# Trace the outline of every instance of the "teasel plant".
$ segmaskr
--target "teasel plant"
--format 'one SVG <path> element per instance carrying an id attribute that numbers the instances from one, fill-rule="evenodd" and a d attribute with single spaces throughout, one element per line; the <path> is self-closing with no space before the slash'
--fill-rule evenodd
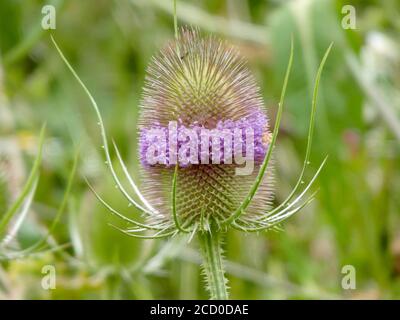
<path id="1" fill-rule="evenodd" d="M 29 247 L 21 249 L 15 246 L 15 239 L 30 210 L 32 209 L 33 200 L 38 186 L 40 174 L 40 168 L 42 163 L 46 126 L 43 124 L 40 135 L 37 154 L 27 180 L 18 196 L 13 203 L 9 204 L 10 195 L 7 191 L 7 180 L 5 175 L 6 169 L 2 167 L 0 162 L 0 191 L 1 195 L 5 195 L 1 208 L 5 211 L 1 212 L 0 225 L 0 262 L 25 258 L 42 253 L 60 250 L 67 246 L 65 245 L 59 245 L 54 243 L 51 239 L 52 233 L 59 222 L 66 207 L 67 203 L 72 187 L 77 168 L 79 153 L 76 152 L 73 163 L 67 182 L 67 186 L 62 200 L 57 210 L 57 212 L 49 227 L 45 230 L 44 234 L 31 245 Z"/>
<path id="2" fill-rule="evenodd" d="M 129 236 L 145 239 L 158 239 L 174 237 L 180 234 L 185 234 L 190 242 L 196 236 L 201 249 L 206 287 L 212 299 L 228 299 L 228 288 L 224 268 L 222 244 L 226 232 L 231 228 L 247 233 L 265 231 L 277 228 L 281 223 L 298 212 L 315 198 L 316 192 L 306 197 L 326 162 L 326 157 L 308 183 L 304 182 L 306 170 L 309 164 L 316 112 L 319 83 L 322 71 L 332 45 L 327 50 L 318 69 L 313 94 L 308 133 L 308 138 L 303 165 L 297 181 L 287 198 L 274 209 L 271 205 L 273 190 L 273 153 L 280 126 L 286 90 L 293 61 L 293 38 L 287 69 L 285 75 L 273 132 L 270 132 L 259 88 L 245 61 L 233 47 L 213 36 L 203 37 L 197 29 L 189 27 L 178 30 L 175 3 L 174 16 L 175 38 L 157 55 L 153 57 L 148 68 L 140 109 L 139 128 L 140 137 L 139 156 L 142 161 L 141 173 L 144 187 L 140 190 L 128 170 L 115 141 L 111 143 L 124 177 L 120 177 L 112 161 L 111 150 L 100 110 L 90 91 L 75 71 L 52 36 L 51 39 L 60 56 L 87 95 L 96 114 L 101 134 L 105 160 L 116 186 L 131 206 L 142 212 L 145 221 L 138 221 L 115 209 L 102 198 L 87 181 L 90 188 L 101 203 L 111 212 L 129 225 L 126 229 L 116 228 Z M 242 128 L 249 127 L 254 130 L 255 152 L 253 173 L 249 175 L 235 175 L 236 164 L 192 164 L 188 166 L 179 164 L 149 165 L 145 163 L 144 156 L 146 149 L 146 130 L 153 128 L 166 129 L 170 120 L 189 127 L 213 129 L 217 127 Z M 123 180 L 129 183 L 129 190 Z"/>

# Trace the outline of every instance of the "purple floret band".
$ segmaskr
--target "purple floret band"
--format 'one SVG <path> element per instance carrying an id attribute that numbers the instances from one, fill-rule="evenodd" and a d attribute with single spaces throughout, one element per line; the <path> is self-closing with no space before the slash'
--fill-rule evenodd
<path id="1" fill-rule="evenodd" d="M 214 128 L 210 129 L 196 123 L 186 126 L 182 124 L 182 121 L 170 121 L 167 126 L 162 126 L 157 123 L 148 128 L 144 128 L 140 131 L 139 150 L 141 163 L 146 167 L 157 166 L 161 165 L 169 167 L 178 163 L 180 167 L 186 167 L 190 165 L 209 164 L 241 164 L 245 161 L 254 160 L 255 163 L 262 163 L 269 145 L 270 135 L 267 129 L 268 124 L 266 116 L 261 112 L 235 121 L 229 120 L 219 120 Z"/>

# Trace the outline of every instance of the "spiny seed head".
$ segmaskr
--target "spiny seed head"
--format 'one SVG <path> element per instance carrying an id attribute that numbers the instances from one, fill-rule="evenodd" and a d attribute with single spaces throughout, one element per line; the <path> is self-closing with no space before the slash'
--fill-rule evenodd
<path id="1" fill-rule="evenodd" d="M 178 40 L 170 42 L 157 56 L 153 57 L 148 68 L 141 105 L 141 112 L 139 120 L 140 140 L 139 153 L 142 160 L 143 192 L 151 204 L 163 214 L 153 217 L 162 221 L 171 220 L 171 183 L 174 172 L 173 166 L 165 165 L 146 165 L 144 158 L 147 147 L 146 132 L 153 128 L 167 129 L 170 121 L 177 121 L 178 128 L 205 128 L 210 130 L 217 128 L 252 128 L 254 132 L 254 169 L 250 175 L 236 175 L 235 168 L 244 166 L 234 163 L 178 165 L 176 202 L 178 217 L 183 224 L 221 221 L 231 216 L 245 198 L 257 175 L 262 161 L 268 148 L 270 135 L 263 102 L 255 79 L 236 50 L 224 42 L 213 37 L 202 37 L 197 29 L 186 28 L 181 30 Z M 265 213 L 269 207 L 272 196 L 271 187 L 272 175 L 270 166 L 254 198 L 244 214 L 252 217 Z"/>

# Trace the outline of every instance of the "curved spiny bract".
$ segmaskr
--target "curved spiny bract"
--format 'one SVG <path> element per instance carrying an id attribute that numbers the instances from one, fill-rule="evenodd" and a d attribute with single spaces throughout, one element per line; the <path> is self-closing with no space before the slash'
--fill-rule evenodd
<path id="1" fill-rule="evenodd" d="M 198 30 L 185 28 L 181 30 L 177 41 L 170 42 L 157 56 L 153 57 L 148 68 L 142 99 L 140 106 L 139 129 L 141 137 L 139 154 L 143 164 L 141 171 L 143 184 L 142 191 L 144 196 L 161 215 L 150 217 L 151 222 L 179 221 L 183 224 L 190 219 L 200 230 L 204 228 L 204 220 L 218 225 L 231 216 L 244 200 L 257 175 L 262 161 L 268 148 L 270 133 L 264 105 L 259 88 L 245 61 L 234 48 L 212 36 L 206 37 L 201 36 Z M 171 183 L 174 173 L 174 165 L 146 165 L 145 160 L 146 145 L 142 134 L 151 128 L 167 128 L 170 121 L 176 121 L 180 125 L 189 128 L 203 128 L 211 130 L 219 127 L 248 126 L 254 129 L 255 139 L 254 170 L 248 175 L 237 175 L 235 169 L 245 165 L 231 164 L 193 164 L 178 167 L 176 183 L 176 218 L 172 212 Z M 261 184 L 244 215 L 251 217 L 256 217 L 269 209 L 272 198 L 272 186 L 273 178 L 270 164 Z"/>

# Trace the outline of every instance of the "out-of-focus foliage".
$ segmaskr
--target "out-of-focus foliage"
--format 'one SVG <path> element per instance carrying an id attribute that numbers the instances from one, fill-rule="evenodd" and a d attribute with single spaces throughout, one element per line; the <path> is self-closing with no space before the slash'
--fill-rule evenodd
<path id="1" fill-rule="evenodd" d="M 283 231 L 256 235 L 230 232 L 226 241 L 227 269 L 233 299 L 295 298 L 400 298 L 400 141 L 400 51 L 400 3 L 395 0 L 344 1 L 328 0 L 267 1 L 263 0 L 178 0 L 178 23 L 197 25 L 205 33 L 216 33 L 235 44 L 247 59 L 260 85 L 270 116 L 273 122 L 289 52 L 291 34 L 295 41 L 295 62 L 288 89 L 282 128 L 276 151 L 276 203 L 280 202 L 290 191 L 300 170 L 305 149 L 307 125 L 316 70 L 326 48 L 333 40 L 334 46 L 322 77 L 315 135 L 310 167 L 315 170 L 323 157 L 329 153 L 329 160 L 318 181 L 320 191 L 315 201 L 282 226 Z M 0 262 L 0 298 L 207 298 L 200 284 L 199 259 L 192 249 L 197 243 L 187 244 L 180 239 L 166 242 L 131 239 L 108 225 L 118 223 L 88 190 L 85 177 L 93 183 L 97 191 L 119 209 L 137 217 L 137 213 L 116 192 L 104 164 L 97 123 L 87 98 L 63 64 L 51 43 L 49 33 L 41 28 L 42 6 L 53 3 L 57 13 L 57 28 L 52 33 L 99 103 L 110 136 L 116 140 L 133 176 L 138 179 L 138 159 L 136 150 L 138 105 L 147 65 L 152 55 L 173 36 L 172 1 L 163 0 L 81 1 L 24 1 L 0 0 L 0 217 L 20 193 L 37 151 L 40 127 L 46 121 L 47 129 L 38 188 L 27 218 L 21 228 L 15 246 L 27 247 L 43 235 L 52 223 L 64 194 L 76 145 L 81 145 L 81 160 L 65 213 L 50 239 L 54 247 L 66 244 L 66 248 L 17 260 Z M 41 285 L 44 265 L 54 265 L 57 272 L 57 289 L 45 291 Z M 343 30 L 341 8 L 347 4 L 356 7 L 356 30 Z M 356 271 L 357 289 L 348 291 L 342 288 L 342 268 L 352 264 Z"/>

